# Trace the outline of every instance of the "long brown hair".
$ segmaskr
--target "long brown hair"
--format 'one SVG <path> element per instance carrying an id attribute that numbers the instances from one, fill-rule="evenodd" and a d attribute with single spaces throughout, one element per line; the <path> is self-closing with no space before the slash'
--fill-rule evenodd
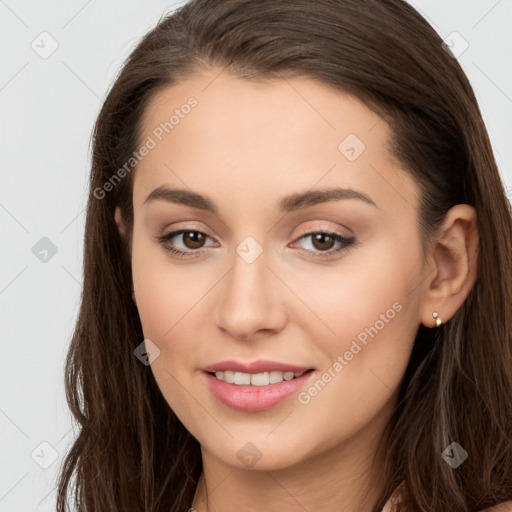
<path id="1" fill-rule="evenodd" d="M 401 165 L 415 178 L 421 189 L 420 216 L 422 241 L 426 244 L 452 206 L 461 203 L 472 205 L 477 211 L 479 236 L 478 278 L 466 301 L 451 320 L 434 330 L 420 324 L 395 413 L 389 425 L 385 489 L 374 509 L 378 512 L 400 482 L 405 481 L 408 497 L 405 510 L 441 512 L 475 511 L 512 498 L 512 215 L 474 92 L 455 58 L 443 48 L 441 38 L 411 6 L 399 0 L 194 0 L 162 19 L 131 53 L 107 96 L 94 128 L 92 166 L 85 232 L 83 293 L 79 315 L 66 362 L 66 395 L 79 432 L 60 470 L 57 511 L 64 512 L 69 499 L 73 497 L 78 511 L 186 511 L 191 504 L 202 468 L 200 445 L 182 425 L 161 394 L 150 368 L 134 357 L 134 349 L 144 340 L 139 317 L 131 297 L 130 236 L 133 218 L 132 197 L 133 170 L 108 193 L 98 193 L 140 145 L 141 120 L 150 99 L 161 89 L 211 67 L 225 68 L 237 76 L 252 80 L 297 76 L 313 78 L 359 97 L 388 123 L 394 136 L 389 149 Z M 441 458 L 441 452 L 455 440 L 470 456 L 455 470 Z M 122 241 L 114 220 L 115 206 L 120 206 L 128 228 L 128 241 Z"/>

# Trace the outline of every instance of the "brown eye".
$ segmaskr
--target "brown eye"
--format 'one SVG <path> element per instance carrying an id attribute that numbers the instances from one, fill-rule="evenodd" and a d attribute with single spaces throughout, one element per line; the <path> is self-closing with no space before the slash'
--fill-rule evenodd
<path id="1" fill-rule="evenodd" d="M 191 257 L 199 255 L 206 251 L 208 246 L 205 246 L 205 243 L 210 237 L 204 233 L 196 230 L 189 230 L 184 229 L 175 231 L 161 237 L 156 238 L 165 250 L 176 256 L 183 257 Z"/>
<path id="2" fill-rule="evenodd" d="M 186 247 L 190 249 L 197 249 L 203 246 L 207 236 L 200 232 L 196 231 L 185 231 L 182 233 L 183 237 L 182 240 Z"/>
<path id="3" fill-rule="evenodd" d="M 310 235 L 312 236 L 313 245 L 316 249 L 324 251 L 329 250 L 334 246 L 335 240 L 333 236 L 326 233 L 318 233 Z"/>
<path id="4" fill-rule="evenodd" d="M 338 233 L 325 231 L 320 231 L 316 232 L 310 232 L 302 235 L 295 243 L 302 245 L 302 253 L 309 255 L 315 258 L 322 258 L 335 257 L 345 251 L 346 251 L 355 244 L 356 240 L 352 237 L 348 238 Z M 307 248 L 303 245 L 310 245 Z"/>

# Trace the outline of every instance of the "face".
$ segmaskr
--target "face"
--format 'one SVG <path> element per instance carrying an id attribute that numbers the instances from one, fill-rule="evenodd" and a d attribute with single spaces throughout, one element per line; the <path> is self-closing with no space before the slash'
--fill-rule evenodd
<path id="1" fill-rule="evenodd" d="M 249 82 L 218 70 L 204 73 L 158 93 L 145 112 L 141 142 L 148 147 L 134 174 L 132 265 L 135 295 L 145 338 L 151 340 L 161 351 L 150 366 L 166 401 L 208 455 L 225 464 L 243 468 L 251 456 L 262 469 L 285 468 L 371 435 L 378 436 L 391 412 L 420 321 L 421 283 L 425 272 L 418 225 L 418 188 L 410 175 L 395 164 L 387 148 L 390 132 L 385 122 L 354 97 L 309 79 Z"/>

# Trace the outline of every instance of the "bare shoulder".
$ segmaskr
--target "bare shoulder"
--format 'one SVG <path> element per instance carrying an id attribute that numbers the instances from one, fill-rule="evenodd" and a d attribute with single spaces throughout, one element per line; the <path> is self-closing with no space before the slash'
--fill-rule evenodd
<path id="1" fill-rule="evenodd" d="M 507 501 L 493 507 L 484 509 L 480 512 L 512 512 L 512 501 Z"/>

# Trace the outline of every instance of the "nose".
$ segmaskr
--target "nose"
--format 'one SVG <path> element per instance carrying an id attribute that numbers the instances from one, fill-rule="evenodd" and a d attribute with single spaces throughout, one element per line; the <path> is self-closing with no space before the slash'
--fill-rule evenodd
<path id="1" fill-rule="evenodd" d="M 218 291 L 219 295 L 215 316 L 217 327 L 237 340 L 248 341 L 263 335 L 268 336 L 280 332 L 285 326 L 287 319 L 286 308 L 283 302 L 283 285 L 275 275 L 267 266 L 267 259 L 264 252 L 254 261 L 249 263 L 236 253 L 234 257 L 233 266 L 224 279 Z"/>

